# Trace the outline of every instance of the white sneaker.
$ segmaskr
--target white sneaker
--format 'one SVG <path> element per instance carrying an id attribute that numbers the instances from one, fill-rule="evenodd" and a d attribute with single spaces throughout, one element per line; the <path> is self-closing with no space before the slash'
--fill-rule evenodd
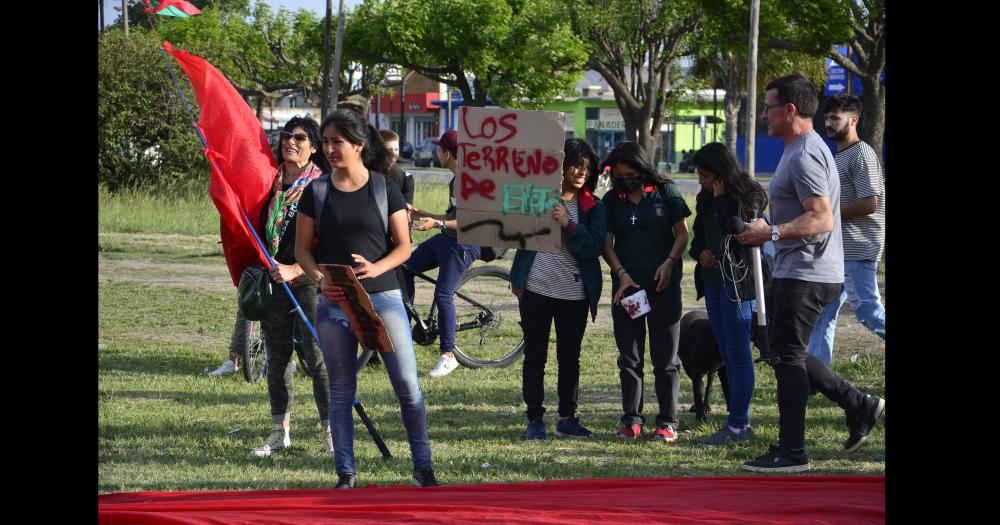
<path id="1" fill-rule="evenodd" d="M 231 360 L 227 359 L 222 365 L 213 371 L 209 373 L 210 377 L 217 378 L 221 376 L 235 373 L 238 369 L 238 366 Z"/>
<path id="2" fill-rule="evenodd" d="M 334 453 L 334 447 L 332 435 L 332 431 L 328 430 L 323 433 L 324 441 L 327 449 L 331 454 Z"/>
<path id="3" fill-rule="evenodd" d="M 258 457 L 267 457 L 282 449 L 290 447 L 290 437 L 288 432 L 283 429 L 272 430 L 264 444 L 254 449 L 252 454 Z"/>
<path id="4" fill-rule="evenodd" d="M 454 371 L 459 365 L 456 358 L 446 356 L 445 354 L 441 354 L 435 365 L 429 373 L 430 378 L 442 377 Z"/>

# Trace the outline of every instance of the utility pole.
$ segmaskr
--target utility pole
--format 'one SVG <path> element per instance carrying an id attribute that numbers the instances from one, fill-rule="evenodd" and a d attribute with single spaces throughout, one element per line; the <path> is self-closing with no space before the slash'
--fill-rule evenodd
<path id="1" fill-rule="evenodd" d="M 104 0 L 99 0 L 99 21 L 100 25 L 99 32 L 103 35 L 105 31 L 105 22 L 104 11 L 103 6 Z"/>
<path id="2" fill-rule="evenodd" d="M 124 33 L 125 37 L 128 37 L 129 25 L 129 20 L 127 8 L 128 8 L 127 4 L 127 0 L 122 0 L 122 13 L 123 25 Z"/>
<path id="3" fill-rule="evenodd" d="M 329 109 L 329 85 L 330 55 L 330 30 L 332 11 L 332 0 L 326 0 L 326 13 L 324 35 L 324 51 L 323 74 L 321 97 L 321 119 L 326 117 Z"/>
<path id="4" fill-rule="evenodd" d="M 338 15 L 338 24 L 336 38 L 333 85 L 332 102 L 331 106 L 335 111 L 336 109 L 339 96 L 341 63 L 343 42 L 344 22 L 344 0 L 339 0 Z M 328 6 L 329 4 L 331 0 L 328 0 Z"/>
<path id="5" fill-rule="evenodd" d="M 401 68 L 400 71 L 400 130 L 399 134 L 401 139 L 401 144 L 407 142 L 406 137 L 405 108 L 405 70 Z"/>
<path id="6" fill-rule="evenodd" d="M 754 179 L 755 173 L 754 167 L 755 161 L 755 132 L 757 123 L 756 104 L 755 96 L 756 91 L 757 60 L 760 0 L 752 0 L 751 9 L 749 48 L 748 81 L 747 80 L 748 92 L 746 146 L 746 170 L 750 177 Z"/>

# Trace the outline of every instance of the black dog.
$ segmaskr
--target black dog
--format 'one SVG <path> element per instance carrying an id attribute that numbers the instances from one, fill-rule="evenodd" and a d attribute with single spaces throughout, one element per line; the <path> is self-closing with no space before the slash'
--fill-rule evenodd
<path id="1" fill-rule="evenodd" d="M 718 374 L 724 396 L 728 406 L 729 394 L 728 381 L 723 361 L 705 310 L 692 310 L 681 317 L 678 354 L 685 372 L 693 383 L 694 404 L 689 411 L 695 412 L 697 420 L 704 422 L 711 411 L 710 406 L 713 375 Z M 703 389 L 702 377 L 706 375 L 707 379 Z"/>

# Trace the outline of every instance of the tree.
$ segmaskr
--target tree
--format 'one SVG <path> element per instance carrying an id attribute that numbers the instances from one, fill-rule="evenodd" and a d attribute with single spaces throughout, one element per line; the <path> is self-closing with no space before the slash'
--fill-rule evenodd
<path id="1" fill-rule="evenodd" d="M 662 125 L 671 93 L 675 66 L 678 59 L 693 53 L 690 38 L 699 28 L 703 20 L 699 2 L 692 0 L 666 1 L 650 0 L 564 0 L 573 32 L 583 37 L 589 44 L 589 56 L 585 66 L 599 72 L 611 87 L 624 121 L 627 137 L 637 139 L 647 152 L 652 153 Z"/>
<path id="2" fill-rule="evenodd" d="M 444 0 L 437 2 L 418 0 L 401 0 L 384 2 L 365 0 L 353 13 L 354 22 L 348 24 L 345 37 L 345 55 L 367 63 L 396 64 L 434 80 L 458 88 L 468 106 L 486 106 L 488 96 L 495 104 L 507 107 L 540 107 L 557 96 L 572 93 L 576 78 L 586 58 L 582 43 L 562 21 L 562 14 L 553 0 Z"/>
<path id="3" fill-rule="evenodd" d="M 698 51 L 690 74 L 713 80 L 714 84 L 725 90 L 723 104 L 726 123 L 725 132 L 725 144 L 735 155 L 738 132 L 742 127 L 739 122 L 739 114 L 747 86 L 747 74 L 750 0 L 708 0 L 703 3 L 705 11 L 705 23 L 695 38 Z M 825 72 L 823 58 L 817 53 L 810 54 L 769 47 L 766 42 L 758 51 L 758 79 L 769 79 L 797 72 L 821 84 Z M 767 2 L 761 5 L 760 23 L 766 31 L 776 35 L 788 30 L 789 25 L 784 13 L 788 6 Z M 763 100 L 765 82 L 758 83 L 758 99 Z M 748 111 L 750 118 L 756 118 L 756 107 Z"/>
<path id="4" fill-rule="evenodd" d="M 98 42 L 98 182 L 111 190 L 153 188 L 178 194 L 197 189 L 204 192 L 209 176 L 209 166 L 202 152 L 202 145 L 190 124 L 190 119 L 176 92 L 158 48 L 158 43 L 143 27 L 132 27 L 127 39 L 120 28 L 111 28 Z M 178 82 L 197 120 L 198 107 L 188 82 Z M 175 65 L 175 73 L 183 76 Z"/>
<path id="5" fill-rule="evenodd" d="M 812 38 L 796 39 L 784 34 L 768 34 L 771 47 L 829 56 L 838 64 L 854 75 L 860 78 L 863 90 L 862 105 L 863 110 L 861 135 L 881 157 L 884 137 L 885 117 L 885 88 L 880 79 L 885 63 L 885 0 L 812 0 L 815 9 L 788 9 L 789 17 L 795 27 L 804 29 L 803 34 Z M 837 43 L 846 43 L 851 49 L 856 62 L 839 52 L 836 47 Z"/>

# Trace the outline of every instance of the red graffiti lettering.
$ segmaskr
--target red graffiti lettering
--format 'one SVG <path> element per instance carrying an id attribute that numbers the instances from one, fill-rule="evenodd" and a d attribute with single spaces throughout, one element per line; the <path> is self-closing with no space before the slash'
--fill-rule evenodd
<path id="1" fill-rule="evenodd" d="M 512 161 L 515 172 L 522 178 L 527 177 L 530 173 L 530 171 L 521 168 L 524 166 L 525 162 L 522 151 L 515 149 L 512 152 Z"/>
<path id="2" fill-rule="evenodd" d="M 461 191 L 463 200 L 468 200 L 470 194 L 477 193 L 490 200 L 496 200 L 492 194 L 496 187 L 495 183 L 490 179 L 483 180 L 482 182 L 478 182 L 463 171 L 461 179 Z"/>
<path id="3" fill-rule="evenodd" d="M 532 152 L 528 153 L 527 158 L 528 171 L 535 176 L 541 172 L 541 153 L 539 150 L 535 150 Z"/>
<path id="4" fill-rule="evenodd" d="M 546 175 L 550 175 L 555 172 L 560 171 L 561 165 L 558 160 L 551 156 L 546 156 L 542 164 L 542 170 Z"/>
<path id="5" fill-rule="evenodd" d="M 495 162 L 492 156 L 493 147 L 489 146 L 483 146 L 482 153 L 484 162 L 489 164 L 489 171 L 495 172 Z"/>
<path id="6" fill-rule="evenodd" d="M 508 153 L 509 151 L 507 147 L 501 146 L 496 149 L 495 160 L 495 164 L 498 171 L 502 170 L 509 173 L 510 169 L 507 160 Z"/>
<path id="7" fill-rule="evenodd" d="M 492 139 L 496 136 L 498 129 L 497 120 L 492 117 L 487 117 L 480 123 L 478 131 L 473 127 L 470 126 L 467 120 L 467 108 L 463 107 L 461 113 L 463 127 L 471 138 L 483 138 Z M 508 131 L 504 137 L 493 141 L 498 144 L 506 141 L 514 137 L 517 132 L 517 127 L 509 122 L 517 119 L 517 114 L 512 113 L 501 116 L 498 123 Z"/>
<path id="8" fill-rule="evenodd" d="M 477 171 L 482 169 L 480 165 L 476 164 L 480 159 L 480 153 L 474 151 L 472 152 L 465 153 L 463 158 L 466 166 L 472 169 Z"/>
<path id="9" fill-rule="evenodd" d="M 500 125 L 507 129 L 510 132 L 504 137 L 495 141 L 498 144 L 502 143 L 514 137 L 517 132 L 517 128 L 513 125 L 508 123 L 508 121 L 515 120 L 517 119 L 517 114 L 512 113 L 500 117 L 499 121 Z"/>

